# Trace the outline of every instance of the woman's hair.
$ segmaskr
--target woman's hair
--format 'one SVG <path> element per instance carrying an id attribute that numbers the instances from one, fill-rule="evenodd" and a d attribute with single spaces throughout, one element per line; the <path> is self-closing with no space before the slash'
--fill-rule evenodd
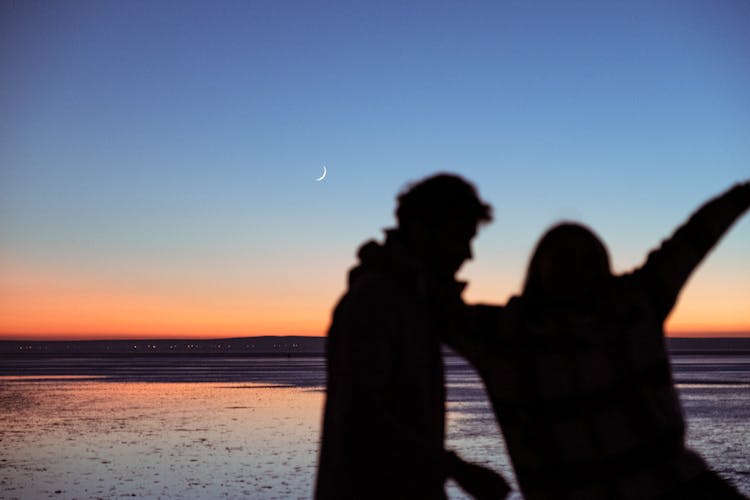
<path id="1" fill-rule="evenodd" d="M 567 222 L 556 225 L 548 230 L 539 241 L 529 264 L 523 295 L 535 304 L 584 305 L 586 301 L 596 301 L 609 282 L 611 275 L 608 252 L 601 241 L 591 230 L 580 224 Z"/>

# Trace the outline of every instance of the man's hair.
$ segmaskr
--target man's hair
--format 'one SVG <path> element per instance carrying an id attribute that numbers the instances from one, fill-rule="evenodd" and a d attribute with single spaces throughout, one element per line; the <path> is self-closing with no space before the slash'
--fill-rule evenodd
<path id="1" fill-rule="evenodd" d="M 457 175 L 445 173 L 439 173 L 415 183 L 410 184 L 399 194 L 396 215 L 401 229 L 408 229 L 417 221 L 434 229 L 449 219 L 456 219 L 479 225 L 492 221 L 492 207 L 480 200 L 474 185 Z"/>

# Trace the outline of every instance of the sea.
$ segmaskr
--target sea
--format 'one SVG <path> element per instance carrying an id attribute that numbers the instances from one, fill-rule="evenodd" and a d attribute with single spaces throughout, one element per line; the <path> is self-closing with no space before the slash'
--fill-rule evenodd
<path id="1" fill-rule="evenodd" d="M 76 357 L 0 358 L 0 499 L 179 498 L 212 499 L 216 498 L 303 499 L 312 498 L 324 399 L 325 361 L 323 356 L 295 356 Z M 750 354 L 685 354 L 672 355 L 674 374 L 688 424 L 688 442 L 720 475 L 734 483 L 745 495 L 750 495 Z M 491 467 L 515 483 L 505 447 L 478 376 L 461 358 L 447 355 L 447 445 L 468 460 Z M 452 482 L 446 486 L 450 498 L 469 498 Z"/>

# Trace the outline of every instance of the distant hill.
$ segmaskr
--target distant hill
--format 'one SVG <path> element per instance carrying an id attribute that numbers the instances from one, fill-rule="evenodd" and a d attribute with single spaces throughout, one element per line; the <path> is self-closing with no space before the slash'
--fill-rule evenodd
<path id="1" fill-rule="evenodd" d="M 0 356 L 129 356 L 206 355 L 239 356 L 270 355 L 290 356 L 299 355 L 323 355 L 325 351 L 325 337 L 294 336 L 257 336 L 250 337 L 201 340 L 190 339 L 136 340 L 56 341 L 0 341 Z M 750 354 L 750 338 L 667 338 L 669 351 L 674 354 Z"/>
<path id="2" fill-rule="evenodd" d="M 252 337 L 217 339 L 210 339 L 116 340 L 52 341 L 0 341 L 0 355 L 30 355 L 49 356 L 72 355 L 110 355 L 114 356 L 131 355 L 266 355 L 272 354 L 283 355 L 301 354 L 306 355 L 322 355 L 325 351 L 325 337 L 289 336 L 260 336 Z"/>

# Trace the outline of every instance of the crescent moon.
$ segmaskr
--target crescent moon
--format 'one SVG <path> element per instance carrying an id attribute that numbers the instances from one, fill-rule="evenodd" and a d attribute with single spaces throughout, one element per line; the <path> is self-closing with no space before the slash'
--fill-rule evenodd
<path id="1" fill-rule="evenodd" d="M 315 179 L 317 182 L 321 181 L 325 178 L 327 174 L 327 170 L 324 164 L 323 169 L 323 173 L 320 177 Z"/>

